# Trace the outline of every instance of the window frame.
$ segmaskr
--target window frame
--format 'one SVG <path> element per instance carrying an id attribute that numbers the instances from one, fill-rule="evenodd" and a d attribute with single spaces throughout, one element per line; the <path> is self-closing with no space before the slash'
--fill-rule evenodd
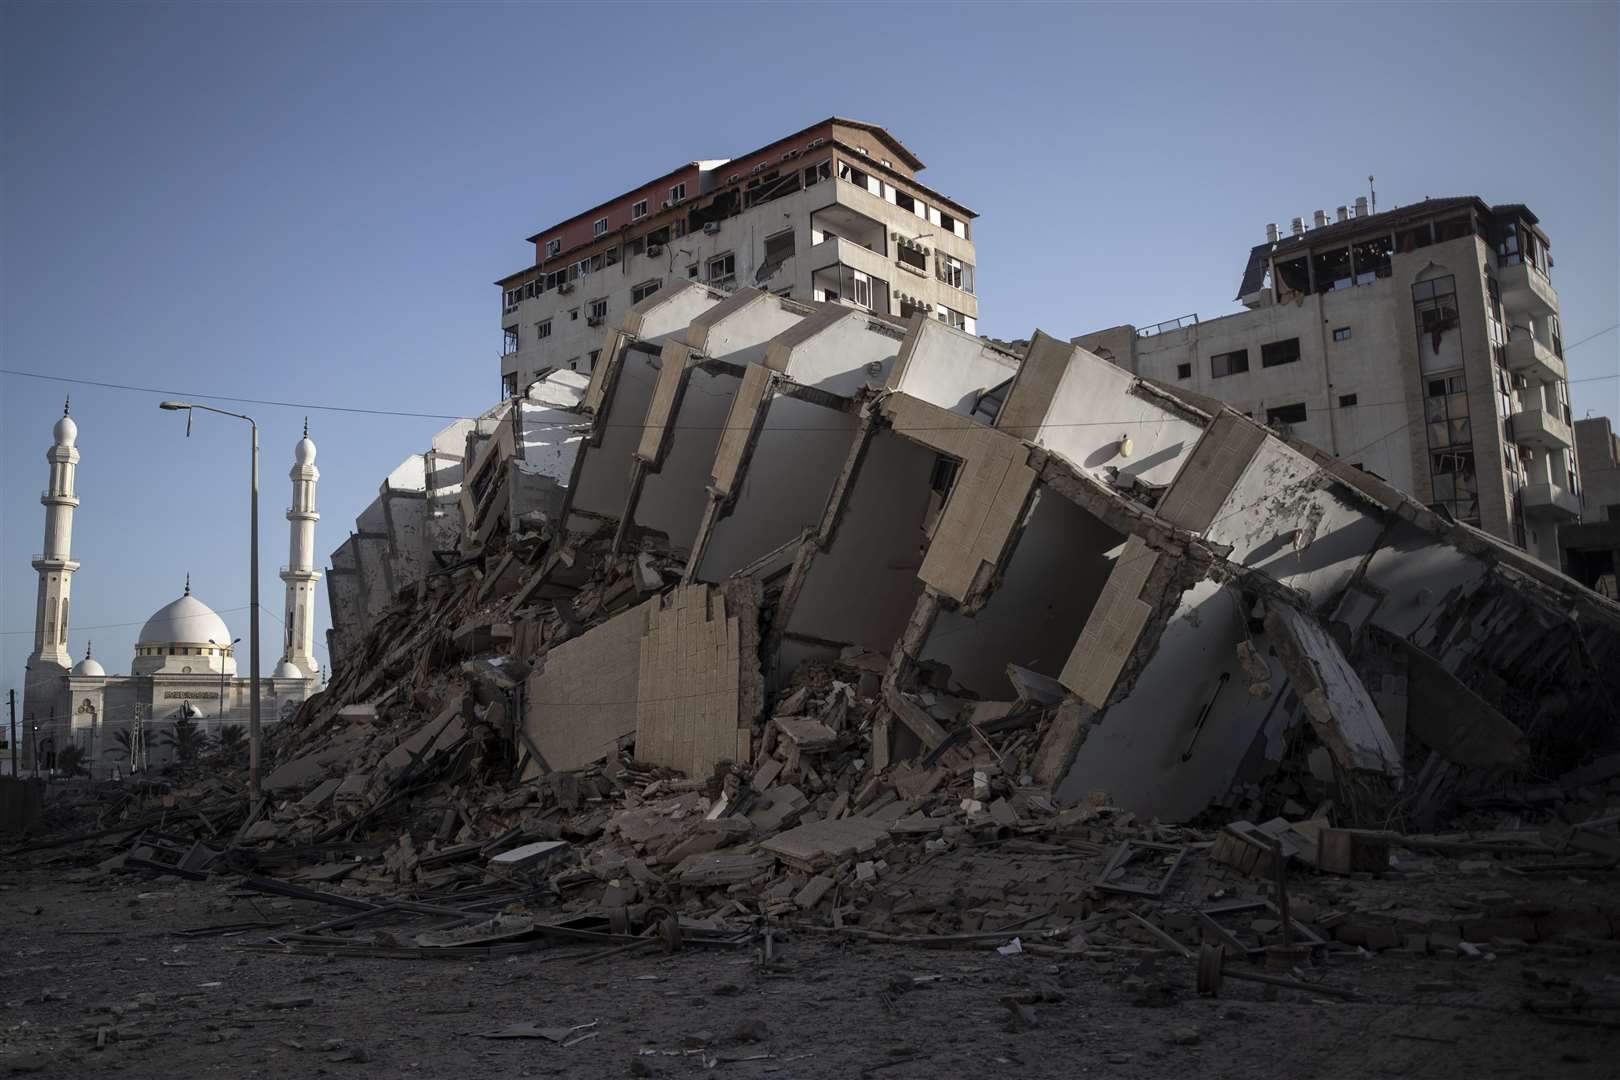
<path id="1" fill-rule="evenodd" d="M 592 221 L 593 238 L 599 238 L 606 235 L 608 231 L 609 219 L 608 215 Z"/>
<path id="2" fill-rule="evenodd" d="M 631 222 L 637 221 L 644 217 L 648 216 L 648 212 L 649 199 L 643 198 L 633 203 L 631 209 Z"/>
<path id="3" fill-rule="evenodd" d="M 1223 378 L 1250 372 L 1250 367 L 1247 347 L 1210 355 L 1211 378 Z M 1234 366 L 1233 360 L 1241 360 L 1241 366 Z M 1221 370 L 1223 365 L 1226 370 Z"/>

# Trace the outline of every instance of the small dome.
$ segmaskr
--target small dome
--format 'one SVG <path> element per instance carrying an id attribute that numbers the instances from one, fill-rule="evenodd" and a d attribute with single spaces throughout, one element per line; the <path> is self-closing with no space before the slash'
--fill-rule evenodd
<path id="1" fill-rule="evenodd" d="M 299 465 L 313 465 L 317 454 L 317 448 L 311 439 L 306 434 L 297 444 L 295 450 L 295 462 Z"/>
<path id="2" fill-rule="evenodd" d="M 228 646 L 232 639 L 226 624 L 213 610 L 190 594 L 189 590 L 180 598 L 163 607 L 146 622 L 137 640 L 137 645 L 155 645 L 181 643 L 192 645 L 206 645 L 211 641 L 223 646 Z"/>
<path id="3" fill-rule="evenodd" d="M 282 660 L 273 671 L 272 677 L 278 679 L 304 679 L 306 674 L 288 660 Z"/>
<path id="4" fill-rule="evenodd" d="M 68 415 L 64 415 L 56 423 L 53 429 L 53 434 L 56 446 L 72 447 L 76 444 L 77 426 L 74 420 Z"/>
<path id="5" fill-rule="evenodd" d="M 74 666 L 71 673 L 76 676 L 106 677 L 106 673 L 101 664 L 93 659 L 89 645 L 87 644 L 86 657 Z"/>

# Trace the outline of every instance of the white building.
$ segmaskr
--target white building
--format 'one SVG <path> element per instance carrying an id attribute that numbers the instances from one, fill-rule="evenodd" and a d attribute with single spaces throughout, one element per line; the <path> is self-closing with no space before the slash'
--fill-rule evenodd
<path id="1" fill-rule="evenodd" d="M 1330 217 L 1317 210 L 1312 227 L 1295 217 L 1290 237 L 1269 226 L 1267 241 L 1251 251 L 1238 298 L 1247 310 L 1209 321 L 1190 316 L 1147 327 L 1119 326 L 1072 339 L 1137 374 L 1228 402 L 1255 419 L 1331 452 L 1464 521 L 1524 548 L 1546 563 L 1559 566 L 1557 527 L 1579 520 L 1583 504 L 1549 245 L 1533 214 L 1523 205 L 1492 206 L 1470 196 L 1436 199 L 1369 215 L 1364 197 Z"/>
<path id="2" fill-rule="evenodd" d="M 882 127 L 835 116 L 731 160 L 693 161 L 528 237 L 536 249 L 533 264 L 502 279 L 502 397 L 515 397 L 549 369 L 591 370 L 604 340 L 630 307 L 675 281 L 691 280 L 728 293 L 742 284 L 800 300 L 835 301 L 886 315 L 910 316 L 917 311 L 974 334 L 978 317 L 972 210 L 916 179 L 924 163 Z"/>
<path id="3" fill-rule="evenodd" d="M 19 771 L 51 768 L 60 749 L 76 744 L 96 774 L 159 766 L 172 758 L 175 750 L 162 737 L 181 718 L 190 719 L 211 736 L 222 724 L 246 721 L 250 712 L 251 679 L 237 675 L 236 642 L 224 619 L 191 593 L 189 577 L 182 595 L 153 613 L 139 634 L 128 675 L 108 674 L 86 643 L 85 658 L 74 665 L 68 651 L 71 577 L 80 565 L 71 555 L 73 513 L 76 508 L 77 426 L 65 410 L 54 429 L 49 486 L 40 499 L 46 507 L 45 550 L 32 561 L 40 577 L 33 649 L 28 659 L 21 718 Z M 287 588 L 284 642 L 279 665 L 260 684 L 260 717 L 268 724 L 288 718 L 318 687 L 320 671 L 312 653 L 314 583 L 322 576 L 313 568 L 316 468 L 316 448 L 306 432 L 295 449 L 289 566 L 281 572 Z M 141 762 L 131 761 L 131 745 L 145 743 Z"/>

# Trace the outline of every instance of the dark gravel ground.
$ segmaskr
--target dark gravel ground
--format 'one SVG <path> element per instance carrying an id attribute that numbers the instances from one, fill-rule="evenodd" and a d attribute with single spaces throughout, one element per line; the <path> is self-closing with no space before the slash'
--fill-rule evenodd
<path id="1" fill-rule="evenodd" d="M 1556 1025 L 1523 1009 L 1524 996 L 1547 997 L 1546 979 L 1566 979 L 1600 999 L 1620 1001 L 1620 946 L 1544 945 L 1475 962 L 1391 951 L 1321 971 L 1330 982 L 1359 989 L 1364 999 L 1346 1003 L 1285 991 L 1269 1002 L 1256 985 L 1227 982 L 1219 1000 L 1195 995 L 1190 964 L 1164 959 L 1150 963 L 862 945 L 801 933 L 777 947 L 774 969 L 765 971 L 752 950 L 616 956 L 582 961 L 578 950 L 556 949 L 483 962 L 334 958 L 245 951 L 235 942 L 264 939 L 264 930 L 238 938 L 184 938 L 176 929 L 263 918 L 306 925 L 332 913 L 308 902 L 235 898 L 228 883 L 137 882 L 11 866 L 0 871 L 5 934 L 0 953 L 0 1071 L 76 1077 L 114 1071 L 126 1076 L 575 1077 L 657 1076 L 946 1078 L 951 1077 L 1246 1078 L 1411 1077 L 1620 1077 L 1620 1029 Z M 479 1037 L 519 1023 L 579 1029 L 563 1041 Z M 1037 1002 L 1013 1009 L 1002 1001 L 1012 993 Z M 1585 1013 L 1614 1023 L 1620 1008 Z"/>

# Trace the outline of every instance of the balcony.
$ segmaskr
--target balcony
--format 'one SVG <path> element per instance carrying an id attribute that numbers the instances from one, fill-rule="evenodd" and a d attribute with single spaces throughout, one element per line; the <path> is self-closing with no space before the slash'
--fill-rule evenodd
<path id="1" fill-rule="evenodd" d="M 1527 484 L 1521 491 L 1522 506 L 1527 516 L 1559 523 L 1575 522 L 1579 517 L 1581 508 L 1580 498 L 1559 484 L 1547 482 Z"/>
<path id="2" fill-rule="evenodd" d="M 1519 262 L 1500 266 L 1497 272 L 1497 279 L 1502 302 L 1509 311 L 1525 312 L 1538 319 L 1558 312 L 1557 293 L 1544 273 L 1530 263 Z"/>
<path id="3" fill-rule="evenodd" d="M 1514 441 L 1549 452 L 1573 446 L 1572 428 L 1558 414 L 1543 408 L 1531 408 L 1514 413 L 1512 417 Z"/>
<path id="4" fill-rule="evenodd" d="M 1510 370 L 1542 382 L 1567 380 L 1567 369 L 1565 363 L 1552 349 L 1538 341 L 1528 333 L 1514 333 L 1508 345 L 1506 359 Z"/>

